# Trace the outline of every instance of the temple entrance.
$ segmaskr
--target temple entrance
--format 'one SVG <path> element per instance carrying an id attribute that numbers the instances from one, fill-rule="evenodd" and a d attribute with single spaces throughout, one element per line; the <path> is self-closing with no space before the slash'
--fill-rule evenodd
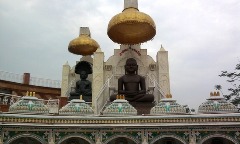
<path id="1" fill-rule="evenodd" d="M 108 144 L 137 144 L 135 142 L 127 138 L 123 137 L 119 137 L 115 139 L 114 139 L 107 143 Z"/>
<path id="2" fill-rule="evenodd" d="M 42 144 L 42 143 L 35 139 L 31 137 L 23 137 L 19 138 L 9 143 L 12 144 Z"/>
<path id="3" fill-rule="evenodd" d="M 60 143 L 61 144 L 90 144 L 90 143 L 83 139 L 78 137 L 73 137 L 69 138 Z"/>
<path id="4" fill-rule="evenodd" d="M 233 142 L 225 138 L 219 137 L 215 137 L 211 138 L 203 142 L 202 144 L 235 144 Z"/>
<path id="5" fill-rule="evenodd" d="M 162 138 L 152 144 L 185 144 L 180 141 L 174 138 L 168 137 L 164 137 L 166 138 Z"/>

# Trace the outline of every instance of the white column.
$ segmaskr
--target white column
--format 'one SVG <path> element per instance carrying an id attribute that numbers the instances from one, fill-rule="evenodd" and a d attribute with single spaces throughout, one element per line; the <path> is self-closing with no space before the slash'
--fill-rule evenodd
<path id="1" fill-rule="evenodd" d="M 66 92 L 68 91 L 69 79 L 70 67 L 67 61 L 66 64 L 63 65 L 62 73 L 62 77 L 61 92 L 61 97 L 66 97 Z"/>
<path id="2" fill-rule="evenodd" d="M 157 61 L 158 79 L 158 83 L 160 86 L 160 87 L 163 91 L 165 95 L 163 96 L 166 96 L 166 94 L 170 94 L 170 85 L 169 70 L 168 55 L 168 51 L 166 51 L 161 45 L 161 49 L 157 52 Z"/>
<path id="3" fill-rule="evenodd" d="M 92 106 L 94 110 L 95 114 L 97 114 L 96 99 L 96 98 L 100 91 L 103 86 L 104 82 L 104 73 L 103 69 L 104 63 L 104 54 L 99 47 L 95 53 L 94 51 L 93 66 L 93 73 L 92 90 Z M 100 102 L 102 101 L 97 101 Z M 106 102 L 101 102 L 104 103 Z"/>

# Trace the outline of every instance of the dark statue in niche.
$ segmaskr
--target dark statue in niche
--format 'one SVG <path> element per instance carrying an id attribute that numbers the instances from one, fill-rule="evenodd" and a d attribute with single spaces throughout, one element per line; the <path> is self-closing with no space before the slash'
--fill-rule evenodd
<path id="1" fill-rule="evenodd" d="M 87 81 L 88 74 L 92 74 L 92 68 L 90 64 L 88 62 L 84 61 L 80 61 L 76 66 L 75 68 L 75 72 L 76 74 L 80 74 L 80 80 L 76 82 L 76 87 L 74 91 L 70 92 L 70 95 L 69 100 L 75 99 L 79 99 L 80 97 L 81 94 L 84 100 L 87 102 L 92 102 L 92 86 L 90 81 L 88 79 Z"/>
<path id="2" fill-rule="evenodd" d="M 146 94 L 146 89 L 145 78 L 139 75 L 138 74 L 138 66 L 136 60 L 133 58 L 128 58 L 125 65 L 125 75 L 124 75 L 118 79 L 118 94 L 121 95 L 125 95 L 125 99 L 131 102 L 153 102 L 154 100 L 154 96 L 151 94 Z M 110 98 L 110 101 L 114 101 L 116 99 L 116 95 L 112 95 Z"/>

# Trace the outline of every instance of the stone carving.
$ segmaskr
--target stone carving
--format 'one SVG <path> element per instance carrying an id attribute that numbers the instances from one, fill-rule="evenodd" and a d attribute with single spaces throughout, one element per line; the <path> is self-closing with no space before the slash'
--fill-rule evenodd
<path id="1" fill-rule="evenodd" d="M 125 99 L 131 102 L 151 102 L 154 100 L 154 96 L 151 94 L 146 94 L 146 89 L 145 78 L 139 75 L 138 74 L 138 66 L 136 60 L 133 58 L 128 58 L 125 65 L 125 75 L 124 75 L 118 79 L 118 94 L 123 95 L 125 95 Z M 116 99 L 116 95 L 112 95 L 110 98 L 111 102 L 112 101 Z"/>
<path id="2" fill-rule="evenodd" d="M 88 74 L 92 74 L 92 69 L 91 64 L 85 61 L 81 61 L 76 65 L 75 69 L 75 73 L 78 74 L 80 74 L 80 80 L 76 82 L 76 86 L 74 91 L 70 92 L 70 95 L 69 100 L 75 99 L 79 99 L 81 94 L 83 96 L 83 100 L 85 100 L 87 102 L 92 102 L 92 84 L 88 79 L 87 81 Z"/>
<path id="3" fill-rule="evenodd" d="M 156 69 L 156 64 L 151 64 L 150 63 L 149 68 L 151 71 L 155 71 Z"/>
<path id="4" fill-rule="evenodd" d="M 112 65 L 105 65 L 105 70 L 107 71 L 111 71 L 112 69 Z"/>

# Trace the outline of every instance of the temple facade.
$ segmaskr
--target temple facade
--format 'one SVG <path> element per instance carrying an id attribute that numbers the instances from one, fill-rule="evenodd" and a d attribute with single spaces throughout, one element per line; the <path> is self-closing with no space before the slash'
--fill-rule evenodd
<path id="1" fill-rule="evenodd" d="M 59 89 L 47 88 L 43 86 L 34 86 L 28 83 L 18 84 L 14 84 L 21 90 L 18 95 L 13 95 L 12 91 L 16 90 L 13 84 L 6 88 L 7 83 L 5 79 L 5 88 L 1 84 L 0 87 L 4 89 L 0 95 L 0 144 L 240 144 L 240 114 L 236 106 L 226 101 L 224 97 L 217 91 L 211 92 L 209 97 L 200 105 L 197 111 L 192 110 L 185 106 L 178 103 L 171 94 L 170 87 L 168 52 L 160 45 L 156 55 L 156 60 L 147 54 L 147 49 L 141 48 L 141 43 L 151 40 L 156 35 L 156 27 L 151 17 L 146 14 L 139 11 L 137 5 L 137 0 L 125 0 L 124 10 L 112 18 L 109 23 L 107 32 L 109 37 L 112 41 L 120 44 L 120 48 L 114 50 L 114 54 L 104 62 L 104 53 L 96 41 L 91 38 L 89 27 L 82 27 L 80 30 L 80 35 L 69 43 L 68 50 L 74 54 L 83 55 L 80 59 L 76 61 L 76 65 L 71 66 L 67 63 L 63 65 L 62 74 L 61 95 Z M 155 96 L 153 101 L 129 101 L 125 98 L 128 94 L 134 97 L 139 94 Z M 120 76 L 127 75 L 126 70 L 127 66 L 130 74 L 124 82 L 119 82 Z M 84 97 L 87 92 L 91 95 L 92 101 L 85 101 Z M 125 83 L 123 90 L 125 95 L 119 92 L 119 84 Z M 72 92 L 79 94 L 79 98 L 70 99 Z M 133 59 L 134 63 L 126 64 L 129 58 Z M 80 62 L 88 65 L 88 70 L 84 65 L 79 67 Z M 116 96 L 116 99 L 110 101 L 110 96 Z M 87 75 L 83 78 L 81 71 L 84 71 Z M 76 84 L 79 80 L 83 81 L 82 84 Z M 90 88 L 85 88 L 86 82 Z M 86 73 L 90 68 L 91 72 Z M 23 88 L 26 92 L 22 92 Z"/>

